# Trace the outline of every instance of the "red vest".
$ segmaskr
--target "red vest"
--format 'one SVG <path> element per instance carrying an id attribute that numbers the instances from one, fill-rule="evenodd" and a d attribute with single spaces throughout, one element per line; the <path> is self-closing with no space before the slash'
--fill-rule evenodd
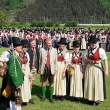
<path id="1" fill-rule="evenodd" d="M 99 49 L 98 47 L 96 51 L 93 55 L 89 55 L 89 50 L 88 53 L 88 58 L 90 59 L 95 63 L 98 61 L 100 61 L 99 50 Z"/>
<path id="2" fill-rule="evenodd" d="M 82 55 L 81 52 L 78 58 L 75 58 L 73 54 L 72 55 L 72 63 L 75 64 L 81 64 L 82 62 Z"/>
<path id="3" fill-rule="evenodd" d="M 64 62 L 64 56 L 62 55 L 58 55 L 58 62 Z"/>

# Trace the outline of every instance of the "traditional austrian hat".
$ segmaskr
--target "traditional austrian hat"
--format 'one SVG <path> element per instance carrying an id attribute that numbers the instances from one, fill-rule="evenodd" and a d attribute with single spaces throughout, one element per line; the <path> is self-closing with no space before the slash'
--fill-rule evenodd
<path id="1" fill-rule="evenodd" d="M 23 46 L 27 46 L 28 48 L 29 44 L 29 41 L 26 39 L 22 39 L 21 42 Z"/>
<path id="2" fill-rule="evenodd" d="M 66 40 L 66 38 L 61 38 L 59 42 L 57 43 L 59 44 L 63 44 L 67 45 L 68 44 Z"/>
<path id="3" fill-rule="evenodd" d="M 79 41 L 73 41 L 73 43 L 72 47 L 74 47 L 79 46 L 80 48 L 80 44 Z"/>
<path id="4" fill-rule="evenodd" d="M 91 35 L 93 36 L 90 36 L 89 40 L 87 40 L 91 43 L 94 42 L 98 42 L 98 40 L 95 35 Z"/>
<path id="5" fill-rule="evenodd" d="M 12 37 L 12 40 L 13 46 L 17 46 L 22 45 L 19 37 Z"/>

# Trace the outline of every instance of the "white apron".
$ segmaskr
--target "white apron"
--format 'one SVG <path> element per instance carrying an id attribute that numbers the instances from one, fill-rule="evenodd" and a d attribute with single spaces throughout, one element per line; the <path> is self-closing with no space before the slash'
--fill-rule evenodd
<path id="1" fill-rule="evenodd" d="M 88 64 L 86 70 L 85 71 L 85 75 L 84 90 L 84 98 L 89 100 L 92 101 L 104 101 L 104 97 L 103 86 L 103 74 L 101 70 L 94 66 L 90 64 Z M 101 68 L 101 64 L 100 63 L 98 64 L 94 64 L 100 66 Z"/>
<path id="2" fill-rule="evenodd" d="M 79 98 L 83 97 L 83 93 L 82 84 L 82 66 L 78 64 L 76 64 L 75 72 L 70 78 L 70 96 L 77 97 L 81 97 Z"/>

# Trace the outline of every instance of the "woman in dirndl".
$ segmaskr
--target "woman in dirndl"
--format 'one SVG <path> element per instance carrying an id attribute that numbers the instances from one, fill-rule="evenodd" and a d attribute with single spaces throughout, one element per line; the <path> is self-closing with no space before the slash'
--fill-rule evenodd
<path id="1" fill-rule="evenodd" d="M 84 98 L 87 99 L 88 99 L 88 104 L 94 106 L 98 105 L 100 103 L 98 102 L 104 101 L 104 100 L 106 97 L 105 79 L 105 75 L 106 77 L 108 74 L 108 63 L 106 54 L 104 49 L 98 47 L 97 44 L 97 39 L 95 35 L 92 35 L 89 40 L 90 46 L 86 51 L 85 56 L 84 54 L 85 60 L 85 66 L 86 66 L 85 70 L 85 74 L 84 89 Z M 101 60 L 105 61 L 104 62 L 105 70 L 104 69 L 102 63 L 101 65 Z"/>
<path id="2" fill-rule="evenodd" d="M 31 78 L 29 65 L 30 57 L 29 59 L 29 54 L 26 52 L 29 45 L 28 42 L 28 40 L 24 39 L 22 41 L 21 39 L 22 46 L 23 44 L 22 50 L 23 48 L 23 52 L 19 54 L 21 55 L 20 56 L 22 63 L 22 67 L 24 74 L 24 84 L 23 82 L 21 91 L 23 103 L 22 102 L 23 107 L 24 105 L 25 107 L 31 98 L 31 91 L 30 82 L 29 78 Z"/>
<path id="3" fill-rule="evenodd" d="M 70 55 L 69 68 L 75 69 L 74 70 L 74 74 L 71 74 L 70 77 L 70 96 L 74 97 L 74 101 L 79 102 L 80 102 L 80 98 L 84 97 L 83 96 L 83 88 L 82 84 L 83 72 L 83 58 L 82 60 L 83 55 L 80 51 L 79 53 L 80 45 L 81 44 L 77 41 L 73 41 L 73 48 L 74 52 L 71 54 Z"/>
<path id="4" fill-rule="evenodd" d="M 60 47 L 58 49 L 58 61 L 57 65 L 58 65 L 57 69 L 57 73 L 55 77 L 54 90 L 54 95 L 56 96 L 56 100 L 55 98 L 56 102 L 58 100 L 64 101 L 64 97 L 66 94 L 66 70 L 68 65 L 69 59 L 69 54 L 66 48 L 67 42 L 66 43 L 66 38 L 62 38 L 61 37 L 60 42 L 58 42 Z"/>

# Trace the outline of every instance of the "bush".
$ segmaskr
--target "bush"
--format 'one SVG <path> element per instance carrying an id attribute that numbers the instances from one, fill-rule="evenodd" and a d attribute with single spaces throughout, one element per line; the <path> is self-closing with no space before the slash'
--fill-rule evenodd
<path id="1" fill-rule="evenodd" d="M 71 27 L 71 21 L 69 21 L 65 23 L 65 27 Z"/>
<path id="2" fill-rule="evenodd" d="M 54 26 L 57 27 L 61 26 L 60 25 L 59 21 L 58 23 L 57 21 Z"/>
<path id="3" fill-rule="evenodd" d="M 46 24 L 47 27 L 53 27 L 54 23 L 52 21 L 48 21 Z"/>
<path id="4" fill-rule="evenodd" d="M 13 22 L 11 23 L 10 23 L 9 27 L 18 28 L 24 27 L 22 28 L 26 27 L 30 27 L 30 25 L 22 22 Z"/>
<path id="5" fill-rule="evenodd" d="M 77 22 L 76 21 L 72 21 L 71 23 L 71 27 L 76 27 L 77 26 Z"/>
<path id="6" fill-rule="evenodd" d="M 45 27 L 46 25 L 47 24 L 43 21 L 39 21 L 36 23 L 36 27 Z"/>
<path id="7" fill-rule="evenodd" d="M 33 21 L 30 26 L 32 27 L 36 27 L 37 23 L 36 21 Z"/>
<path id="8" fill-rule="evenodd" d="M 20 27 L 20 23 L 18 22 L 12 22 L 11 24 L 10 22 L 10 27 Z"/>
<path id="9" fill-rule="evenodd" d="M 69 21 L 65 23 L 65 27 L 76 27 L 77 26 L 77 22 L 75 21 Z"/>

